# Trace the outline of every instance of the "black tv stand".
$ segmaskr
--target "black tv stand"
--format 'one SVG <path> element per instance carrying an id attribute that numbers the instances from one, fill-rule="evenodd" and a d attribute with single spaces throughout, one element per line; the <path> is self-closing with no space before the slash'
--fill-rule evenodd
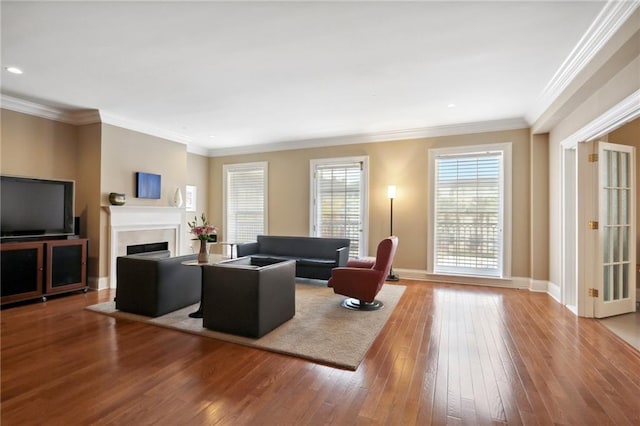
<path id="1" fill-rule="evenodd" d="M 29 242 L 45 241 L 58 240 L 63 240 L 68 239 L 71 235 L 52 235 L 48 236 L 36 235 L 23 235 L 25 236 L 20 236 L 4 237 L 0 238 L 0 243 L 4 244 L 6 243 Z"/>

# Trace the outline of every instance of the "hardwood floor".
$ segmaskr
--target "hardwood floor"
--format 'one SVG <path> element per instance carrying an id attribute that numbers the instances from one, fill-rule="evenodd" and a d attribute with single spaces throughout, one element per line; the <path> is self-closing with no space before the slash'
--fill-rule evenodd
<path id="1" fill-rule="evenodd" d="M 1 311 L 1 425 L 50 424 L 252 424 L 388 424 L 392 425 L 431 424 L 591 424 L 640 425 L 640 353 L 622 341 L 595 320 L 577 318 L 546 295 L 525 291 L 400 281 L 409 288 L 356 372 L 336 369 L 285 356 L 134 322 L 120 320 L 84 310 L 84 306 L 112 299 L 113 291 L 78 294 Z"/>

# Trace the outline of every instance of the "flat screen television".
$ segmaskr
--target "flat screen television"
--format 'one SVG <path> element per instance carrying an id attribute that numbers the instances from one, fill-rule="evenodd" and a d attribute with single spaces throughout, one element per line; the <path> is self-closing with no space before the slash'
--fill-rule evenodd
<path id="1" fill-rule="evenodd" d="M 15 238 L 35 236 L 51 236 L 72 235 L 74 231 L 74 181 L 53 180 L 8 176 L 0 176 L 0 237 L 5 238 Z"/>
<path id="2" fill-rule="evenodd" d="M 149 173 L 140 172 L 136 172 L 136 198 L 160 199 L 161 185 L 161 175 Z"/>

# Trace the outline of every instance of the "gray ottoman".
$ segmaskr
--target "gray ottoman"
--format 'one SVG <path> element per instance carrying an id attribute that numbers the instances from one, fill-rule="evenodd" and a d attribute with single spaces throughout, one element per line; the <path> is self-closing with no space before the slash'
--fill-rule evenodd
<path id="1" fill-rule="evenodd" d="M 200 268 L 182 265 L 183 262 L 197 259 L 197 254 L 171 257 L 169 250 L 117 257 L 117 267 L 116 310 L 152 317 L 157 317 L 193 304 L 198 302 L 200 298 L 201 284 L 201 273 Z"/>
<path id="2" fill-rule="evenodd" d="M 213 330 L 231 334 L 257 338 L 263 336 L 291 318 L 295 315 L 295 261 L 291 260 L 260 267 L 251 264 L 251 257 L 245 257 L 211 265 L 204 266 L 202 279 L 203 291 L 203 327 Z"/>

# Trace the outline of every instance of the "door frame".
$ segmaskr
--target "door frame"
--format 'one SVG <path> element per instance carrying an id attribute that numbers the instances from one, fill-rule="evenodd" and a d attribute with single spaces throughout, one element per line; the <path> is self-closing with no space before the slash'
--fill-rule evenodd
<path id="1" fill-rule="evenodd" d="M 315 204 L 317 197 L 317 193 L 315 173 L 318 165 L 329 164 L 347 164 L 362 163 L 361 188 L 361 222 L 359 257 L 368 256 L 369 249 L 368 245 L 369 205 L 369 156 L 350 156 L 346 157 L 311 159 L 309 163 L 310 167 L 309 187 L 309 236 L 314 237 L 318 235 L 314 227 L 317 221 L 317 212 Z"/>
<path id="2" fill-rule="evenodd" d="M 592 183 L 586 183 L 594 178 L 594 171 L 580 166 L 588 163 L 588 159 L 584 156 L 589 154 L 584 143 L 601 138 L 614 130 L 635 119 L 640 117 L 640 89 L 639 89 L 562 141 L 560 145 L 562 149 L 569 149 L 574 146 L 578 148 L 577 163 L 577 175 L 576 188 L 586 187 L 589 191 L 577 191 L 578 194 L 583 193 L 583 198 L 578 197 L 576 224 L 586 224 L 585 220 L 586 214 L 592 217 L 592 210 L 598 207 L 588 203 L 588 194 L 595 188 Z M 589 232 L 586 226 L 577 226 L 577 243 L 576 264 L 577 274 L 576 315 L 583 317 L 594 317 L 594 303 L 592 298 L 588 296 L 588 289 L 593 287 L 590 281 L 594 279 L 598 232 Z M 561 262 L 563 270 L 561 278 L 562 294 L 565 294 L 565 279 L 564 270 L 567 260 L 563 249 Z M 564 220 L 561 220 L 561 235 L 567 235 Z M 563 163 L 562 179 L 564 184 L 565 172 Z M 565 207 L 563 199 L 562 203 L 563 215 Z M 591 243 L 588 238 L 596 240 Z"/>
<path id="3" fill-rule="evenodd" d="M 561 215 L 562 219 L 561 228 L 563 233 L 566 237 L 561 240 L 561 252 L 564 261 L 561 263 L 562 273 L 562 280 L 561 303 L 575 314 L 578 315 L 578 301 L 577 297 L 578 289 L 577 250 L 578 252 L 577 235 L 577 190 L 577 143 L 572 146 L 562 148 L 561 197 Z"/>

